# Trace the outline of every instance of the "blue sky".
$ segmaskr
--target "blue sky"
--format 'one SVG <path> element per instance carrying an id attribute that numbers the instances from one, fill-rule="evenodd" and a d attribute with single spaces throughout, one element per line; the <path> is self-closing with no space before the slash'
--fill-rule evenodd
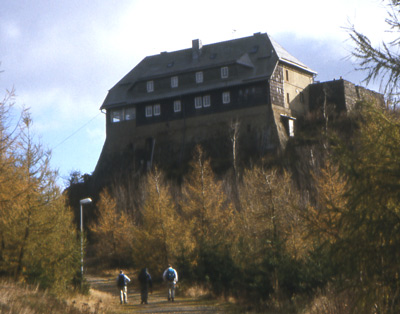
<path id="1" fill-rule="evenodd" d="M 44 146 L 52 150 L 52 167 L 59 170 L 61 186 L 73 170 L 91 174 L 94 170 L 105 139 L 105 116 L 99 109 L 108 91 L 127 73 L 146 56 L 162 52 L 190 48 L 192 39 L 201 39 L 203 44 L 207 44 L 251 35 L 257 32 L 266 32 L 293 55 L 318 73 L 317 80 L 323 81 L 341 77 L 357 84 L 361 84 L 365 74 L 354 70 L 355 66 L 348 57 L 353 49 L 346 28 L 352 25 L 369 36 L 374 44 L 379 45 L 386 36 L 384 20 L 386 16 L 386 10 L 381 0 L 339 0 L 333 1 L 311 0 L 300 1 L 296 0 L 277 1 L 255 0 L 239 1 L 233 0 L 203 1 L 181 0 L 120 0 L 116 1 L 102 0 L 80 1 L 72 0 L 14 0 L 2 2 L 0 14 L 0 72 L 0 99 L 7 89 L 16 88 L 16 105 L 30 107 L 36 135 Z M 377 83 L 368 87 L 378 91 Z"/>

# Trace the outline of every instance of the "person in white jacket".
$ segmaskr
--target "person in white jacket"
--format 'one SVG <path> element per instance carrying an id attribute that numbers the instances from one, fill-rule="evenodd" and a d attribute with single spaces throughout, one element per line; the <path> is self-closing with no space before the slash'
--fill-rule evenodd
<path id="1" fill-rule="evenodd" d="M 120 303 L 128 303 L 127 298 L 127 284 L 131 281 L 129 277 L 124 274 L 122 270 L 121 269 L 120 273 L 117 278 L 117 285 L 120 292 Z"/>
<path id="2" fill-rule="evenodd" d="M 169 265 L 168 264 L 168 268 L 164 271 L 163 276 L 163 280 L 167 283 L 168 291 L 168 301 L 170 301 L 174 302 L 175 294 L 175 290 L 176 284 L 178 281 L 178 274 L 176 270 L 171 267 L 173 266 Z"/>

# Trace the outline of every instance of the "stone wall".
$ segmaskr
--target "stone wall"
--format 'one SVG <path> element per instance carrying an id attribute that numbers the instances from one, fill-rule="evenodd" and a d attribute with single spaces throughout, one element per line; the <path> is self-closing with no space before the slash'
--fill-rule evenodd
<path id="1" fill-rule="evenodd" d="M 383 95 L 352 83 L 342 79 L 312 84 L 308 86 L 310 111 L 313 112 L 323 109 L 325 101 L 327 106 L 334 109 L 337 113 L 344 112 L 350 112 L 355 109 L 355 104 L 359 101 L 364 100 L 377 102 L 378 105 L 384 105 L 384 99 Z"/>

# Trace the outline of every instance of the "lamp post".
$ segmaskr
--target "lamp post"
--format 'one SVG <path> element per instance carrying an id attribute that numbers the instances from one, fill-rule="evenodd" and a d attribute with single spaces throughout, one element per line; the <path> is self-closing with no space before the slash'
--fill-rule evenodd
<path id="1" fill-rule="evenodd" d="M 91 198 L 86 198 L 81 200 L 80 201 L 80 224 L 81 242 L 81 283 L 83 279 L 83 204 L 88 204 L 92 202 Z"/>

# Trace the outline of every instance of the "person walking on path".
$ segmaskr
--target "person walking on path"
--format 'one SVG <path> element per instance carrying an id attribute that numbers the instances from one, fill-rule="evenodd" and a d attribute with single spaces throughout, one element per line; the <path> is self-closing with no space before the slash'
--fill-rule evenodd
<path id="1" fill-rule="evenodd" d="M 139 284 L 140 282 L 141 300 L 141 304 L 148 304 L 148 296 L 149 288 L 151 293 L 152 293 L 152 280 L 151 276 L 148 271 L 147 268 L 143 268 L 140 272 L 138 278 Z"/>
<path id="2" fill-rule="evenodd" d="M 168 291 L 168 301 L 170 301 L 174 302 L 175 294 L 175 290 L 176 284 L 178 281 L 178 275 L 175 269 L 173 269 L 171 265 L 168 265 L 168 268 L 164 271 L 163 275 L 163 279 L 166 283 L 167 281 Z"/>
<path id="3" fill-rule="evenodd" d="M 117 278 L 117 284 L 118 288 L 120 291 L 120 303 L 128 303 L 127 296 L 127 284 L 131 281 L 129 277 L 124 274 L 122 270 L 121 269 L 120 273 Z"/>

